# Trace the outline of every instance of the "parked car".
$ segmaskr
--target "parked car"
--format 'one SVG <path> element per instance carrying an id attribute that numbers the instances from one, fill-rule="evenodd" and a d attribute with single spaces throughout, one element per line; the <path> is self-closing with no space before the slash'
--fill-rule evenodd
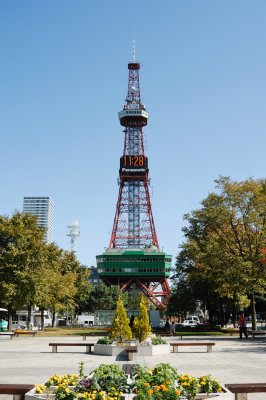
<path id="1" fill-rule="evenodd" d="M 181 322 L 181 326 L 184 327 L 193 327 L 193 328 L 201 325 L 200 323 L 193 320 L 185 320 L 182 324 Z"/>
<path id="2" fill-rule="evenodd" d="M 13 321 L 12 326 L 12 330 L 21 329 L 26 329 L 27 327 L 25 323 L 20 323 L 17 321 Z"/>
<path id="3" fill-rule="evenodd" d="M 194 316 L 189 316 L 185 319 L 189 321 L 193 321 L 199 323 L 200 323 L 200 320 L 198 316 L 196 316 L 192 315 Z"/>

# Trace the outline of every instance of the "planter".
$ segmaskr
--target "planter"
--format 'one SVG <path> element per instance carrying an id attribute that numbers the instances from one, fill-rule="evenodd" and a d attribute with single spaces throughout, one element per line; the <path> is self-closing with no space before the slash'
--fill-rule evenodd
<path id="1" fill-rule="evenodd" d="M 201 393 L 197 395 L 196 400 L 203 400 L 207 399 L 220 400 L 234 400 L 234 394 L 230 392 L 225 388 L 223 387 L 224 392 L 222 393 L 211 393 L 208 395 L 205 393 Z M 25 400 L 35 400 L 39 399 L 42 400 L 49 399 L 53 400 L 55 397 L 55 395 L 51 393 L 52 394 L 37 394 L 34 387 L 33 389 L 32 389 L 32 390 L 25 394 Z M 134 400 L 135 395 L 130 393 L 131 394 L 124 394 L 121 396 L 121 400 Z M 186 398 L 182 398 L 182 400 L 186 400 Z"/>
<path id="2" fill-rule="evenodd" d="M 150 345 L 144 344 L 142 345 L 138 344 L 137 347 L 137 355 L 144 356 L 166 355 L 170 354 L 170 345 L 168 344 Z M 126 350 L 124 349 L 130 347 L 131 343 L 125 346 L 111 345 L 99 344 L 95 344 L 94 347 L 94 354 L 101 355 L 109 356 L 126 355 Z M 131 344 L 135 346 L 134 342 Z"/>
<path id="3" fill-rule="evenodd" d="M 126 355 L 125 346 L 112 345 L 100 344 L 95 344 L 94 347 L 94 354 L 99 355 L 112 356 L 123 355 L 121 354 Z"/>
<path id="4" fill-rule="evenodd" d="M 137 348 L 138 350 L 137 355 L 144 356 L 166 355 L 170 354 L 170 345 L 168 344 L 160 344 L 156 345 L 138 345 Z"/>

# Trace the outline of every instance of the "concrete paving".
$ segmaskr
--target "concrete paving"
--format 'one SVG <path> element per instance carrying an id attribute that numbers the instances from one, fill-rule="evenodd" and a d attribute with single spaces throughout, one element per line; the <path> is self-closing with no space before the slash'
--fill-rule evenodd
<path id="1" fill-rule="evenodd" d="M 181 347 L 177 353 L 161 356 L 137 356 L 134 362 L 151 367 L 161 362 L 169 363 L 177 369 L 179 373 L 187 373 L 197 376 L 204 374 L 211 374 L 224 384 L 229 383 L 261 383 L 266 382 L 266 337 L 240 340 L 237 336 L 220 338 L 214 337 L 192 337 L 182 340 L 189 341 L 216 342 L 212 352 L 208 354 L 205 347 Z M 88 373 L 101 364 L 106 363 L 116 363 L 121 364 L 127 362 L 124 358 L 97 355 L 85 353 L 85 347 L 63 347 L 58 349 L 58 353 L 52 353 L 48 343 L 53 342 L 83 342 L 82 337 L 26 337 L 22 336 L 12 338 L 0 336 L 0 383 L 27 383 L 32 384 L 43 383 L 53 374 L 78 373 L 78 366 L 81 361 L 85 361 L 85 372 Z M 257 400 L 266 399 L 266 393 L 260 394 L 250 394 L 247 400 Z M 98 337 L 87 338 L 87 342 L 97 342 Z M 0 395 L 1 400 L 11 400 L 8 396 Z M 177 339 L 167 338 L 169 342 Z"/>

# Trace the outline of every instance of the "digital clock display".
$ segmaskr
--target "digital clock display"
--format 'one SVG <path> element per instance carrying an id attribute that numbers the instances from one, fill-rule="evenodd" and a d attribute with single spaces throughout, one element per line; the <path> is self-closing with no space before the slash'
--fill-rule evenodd
<path id="1" fill-rule="evenodd" d="M 144 174 L 148 166 L 148 159 L 146 156 L 140 155 L 125 155 L 120 158 L 120 171 L 124 174 L 132 172 L 132 173 L 137 174 Z"/>

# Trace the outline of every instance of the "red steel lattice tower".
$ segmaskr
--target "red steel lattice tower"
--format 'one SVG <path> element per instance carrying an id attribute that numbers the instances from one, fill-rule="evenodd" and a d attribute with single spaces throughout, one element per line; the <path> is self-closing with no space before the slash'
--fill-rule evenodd
<path id="1" fill-rule="evenodd" d="M 120 169 L 119 173 L 120 183 L 120 187 L 111 237 L 109 247 L 128 248 L 144 248 L 154 244 L 159 249 L 158 241 L 153 218 L 148 185 L 148 176 L 149 172 L 148 165 L 148 159 L 145 155 L 142 127 L 147 124 L 148 118 L 148 113 L 141 101 L 140 92 L 139 76 L 140 64 L 134 62 L 128 64 L 129 73 L 128 84 L 128 91 L 125 105 L 123 110 L 119 114 L 120 124 L 125 127 L 124 134 L 124 148 L 123 155 L 120 159 Z"/>
<path id="2" fill-rule="evenodd" d="M 123 290 L 129 290 L 133 286 L 142 291 L 157 308 L 164 309 L 170 293 L 170 289 L 167 278 L 170 274 L 171 264 L 171 257 L 160 251 L 152 211 L 149 189 L 149 178 L 148 159 L 145 154 L 142 128 L 148 124 L 148 113 L 141 100 L 139 75 L 140 65 L 133 56 L 134 61 L 128 64 L 129 75 L 127 95 L 123 109 L 119 114 L 120 123 L 124 128 L 124 143 L 123 154 L 120 158 L 119 181 L 119 193 L 109 247 L 103 255 L 97 256 L 97 264 L 100 277 L 106 284 L 116 284 Z"/>

